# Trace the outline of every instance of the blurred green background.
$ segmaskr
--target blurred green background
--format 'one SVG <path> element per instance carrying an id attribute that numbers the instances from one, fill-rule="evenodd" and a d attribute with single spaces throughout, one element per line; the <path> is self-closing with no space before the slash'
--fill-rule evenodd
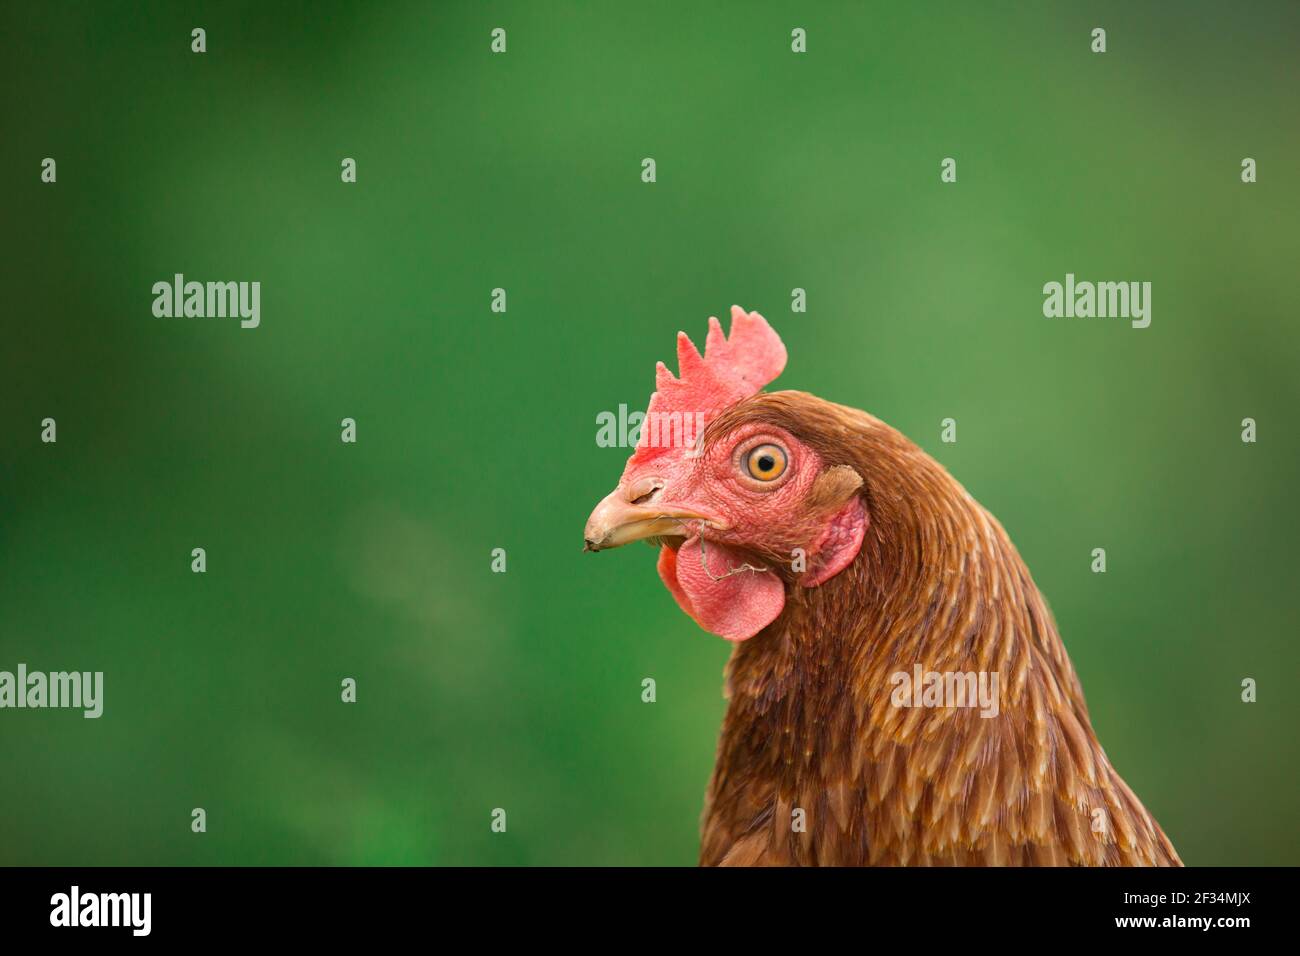
<path id="1" fill-rule="evenodd" d="M 679 327 L 697 336 L 734 302 L 765 313 L 790 347 L 786 386 L 873 411 L 933 453 L 1005 524 L 1055 610 L 1107 753 L 1191 864 L 1297 863 L 1296 613 L 1298 325 L 1297 10 L 1294 4 L 384 3 L 6 4 L 0 16 L 3 337 L 0 349 L 0 668 L 105 670 L 105 713 L 0 710 L 0 862 L 12 864 L 690 864 L 719 722 L 726 642 L 699 631 L 673 604 L 646 548 L 584 556 L 580 531 L 591 508 L 616 482 L 628 451 L 596 447 L 598 412 L 643 407 Z M 1043 318 L 1041 286 L 1065 276 L 1153 282 L 1153 324 Z M 179 271 L 191 279 L 261 281 L 262 324 L 153 317 L 151 285 Z M 957 418 L 959 443 L 939 443 L 939 421 Z M 1242 677 L 1259 680 L 1259 703 L 1240 703 Z M 1089 573 L 1092 548 L 1108 549 L 1108 574 Z M 357 419 L 358 444 L 340 443 L 341 418 Z M 190 573 L 191 548 L 207 548 L 208 573 Z M 358 703 L 340 703 L 340 680 L 358 679 Z M 1244 156 L 1259 161 L 1258 184 L 1239 181 Z M 1089 52 L 1094 26 L 1108 29 L 1108 53 Z M 958 183 L 940 184 L 939 162 L 957 159 Z M 790 53 L 792 28 L 807 29 L 808 54 Z M 340 183 L 342 157 L 357 159 L 358 183 Z M 191 28 L 206 28 L 208 53 L 190 53 Z M 190 833 L 191 808 L 206 808 L 208 833 Z M 492 288 L 508 290 L 508 313 L 489 311 Z M 508 833 L 489 831 L 492 808 L 508 810 Z M 44 417 L 58 420 L 58 444 L 39 441 Z M 1258 420 L 1258 444 L 1239 441 L 1245 416 Z M 494 547 L 508 549 L 508 573 L 490 573 Z M 508 53 L 488 51 L 496 26 L 508 30 Z M 58 160 L 56 185 L 38 179 L 45 156 Z M 642 678 L 657 679 L 658 703 L 641 703 Z M 657 160 L 658 182 L 641 183 L 642 158 Z M 794 287 L 807 289 L 808 312 L 790 312 Z"/>

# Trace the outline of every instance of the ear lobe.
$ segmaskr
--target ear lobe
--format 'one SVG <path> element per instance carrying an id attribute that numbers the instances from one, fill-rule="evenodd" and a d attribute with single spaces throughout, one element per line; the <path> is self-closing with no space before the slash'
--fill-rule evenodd
<path id="1" fill-rule="evenodd" d="M 858 493 L 864 482 L 860 475 L 846 464 L 828 469 L 819 475 L 809 496 L 809 509 L 819 513 L 823 508 L 832 513 L 819 539 L 810 551 L 808 570 L 798 579 L 801 586 L 812 588 L 826 582 L 852 563 L 861 548 L 869 522 L 869 516 Z"/>
<path id="2" fill-rule="evenodd" d="M 832 512 L 838 510 L 856 496 L 865 482 L 855 469 L 848 465 L 838 465 L 821 471 L 808 495 L 807 504 L 809 511 L 815 513 Z"/>

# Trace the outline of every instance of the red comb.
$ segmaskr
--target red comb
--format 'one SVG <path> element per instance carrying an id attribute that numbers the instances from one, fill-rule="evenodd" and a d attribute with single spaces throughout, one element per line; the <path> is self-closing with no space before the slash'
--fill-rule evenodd
<path id="1" fill-rule="evenodd" d="M 778 335 L 761 315 L 732 305 L 730 337 L 725 337 L 717 317 L 711 317 L 703 357 L 684 331 L 677 334 L 678 376 L 674 376 L 661 361 L 656 367 L 656 391 L 652 394 L 634 460 L 647 460 L 668 449 L 661 447 L 649 447 L 649 421 L 656 415 L 702 416 L 706 419 L 741 400 L 753 396 L 780 374 L 786 364 L 787 352 Z"/>

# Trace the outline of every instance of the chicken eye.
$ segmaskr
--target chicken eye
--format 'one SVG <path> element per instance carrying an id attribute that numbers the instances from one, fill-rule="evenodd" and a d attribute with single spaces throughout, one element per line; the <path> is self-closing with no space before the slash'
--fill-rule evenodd
<path id="1" fill-rule="evenodd" d="M 746 468 L 750 476 L 757 480 L 766 482 L 775 480 L 783 474 L 787 466 L 787 457 L 785 451 L 777 445 L 771 444 L 766 444 L 755 447 L 746 457 Z"/>

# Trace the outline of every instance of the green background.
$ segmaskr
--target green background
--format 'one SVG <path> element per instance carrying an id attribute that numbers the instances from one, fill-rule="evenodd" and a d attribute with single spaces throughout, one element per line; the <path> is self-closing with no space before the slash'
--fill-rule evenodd
<path id="1" fill-rule="evenodd" d="M 690 864 L 719 722 L 726 643 L 700 631 L 672 603 L 647 548 L 582 555 L 584 519 L 619 477 L 627 450 L 596 447 L 596 414 L 644 404 L 679 327 L 701 340 L 707 318 L 736 302 L 766 314 L 789 345 L 785 386 L 872 411 L 932 452 L 1005 524 L 1055 611 L 1108 755 L 1191 864 L 1297 863 L 1297 447 L 1297 51 L 1300 17 L 1294 4 L 334 4 L 6 4 L 0 16 L 3 338 L 0 347 L 0 669 L 105 670 L 105 714 L 0 710 L 0 862 L 78 864 Z M 1043 318 L 1041 286 L 1070 272 L 1082 279 L 1152 281 L 1152 324 Z M 263 322 L 153 318 L 151 285 L 179 271 L 191 279 L 261 281 Z M 508 29 L 508 53 L 490 54 L 489 30 Z M 1108 574 L 1089 573 L 1092 548 L 1108 549 Z M 1108 29 L 1108 53 L 1089 52 L 1092 27 Z M 341 418 L 358 420 L 358 444 L 340 443 Z M 1240 182 L 1242 157 L 1259 161 L 1259 183 Z M 940 420 L 958 419 L 958 443 L 939 442 Z M 207 548 L 207 574 L 190 573 L 191 548 Z M 508 810 L 508 833 L 490 833 L 491 808 Z M 508 313 L 488 310 L 493 287 L 508 289 Z M 1244 676 L 1260 682 L 1257 704 L 1239 701 Z M 508 549 L 508 573 L 490 573 L 492 548 Z M 341 158 L 357 159 L 358 183 L 340 183 Z M 191 808 L 207 809 L 208 833 L 190 833 Z M 939 162 L 957 158 L 958 183 L 940 183 Z M 190 53 L 192 27 L 207 29 L 208 53 Z M 808 30 L 808 54 L 789 51 L 794 26 Z M 58 420 L 58 444 L 39 441 L 44 417 Z M 657 159 L 658 182 L 640 182 L 641 158 Z M 1239 440 L 1245 416 L 1260 423 L 1256 445 Z M 360 684 L 355 706 L 338 699 L 346 676 Z M 38 179 L 45 156 L 58 160 L 56 185 Z M 658 703 L 641 703 L 642 678 L 656 678 Z M 791 313 L 792 288 L 807 289 L 808 312 Z"/>

